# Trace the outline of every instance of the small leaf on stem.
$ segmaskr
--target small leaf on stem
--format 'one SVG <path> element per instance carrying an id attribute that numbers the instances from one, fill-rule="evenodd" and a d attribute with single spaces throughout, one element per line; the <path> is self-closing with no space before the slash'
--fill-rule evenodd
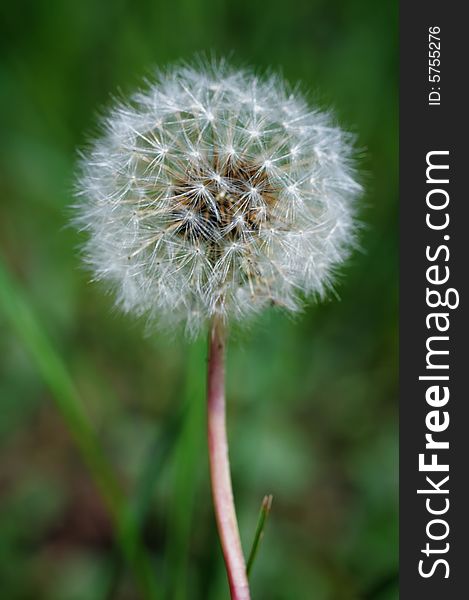
<path id="1" fill-rule="evenodd" d="M 266 495 L 263 500 L 260 511 L 258 521 L 254 538 L 247 564 L 247 574 L 250 575 L 255 558 L 256 558 L 259 546 L 264 534 L 264 531 L 267 519 L 271 510 L 273 498 L 273 495 Z"/>

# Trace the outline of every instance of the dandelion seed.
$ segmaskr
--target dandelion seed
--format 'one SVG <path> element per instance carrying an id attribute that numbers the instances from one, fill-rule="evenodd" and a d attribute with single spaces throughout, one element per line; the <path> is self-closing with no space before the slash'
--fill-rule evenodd
<path id="1" fill-rule="evenodd" d="M 79 203 L 76 222 L 90 233 L 85 252 L 97 279 L 105 280 L 115 289 L 118 305 L 126 309 L 166 324 L 184 323 L 188 331 L 195 334 L 214 317 L 241 320 L 271 304 L 299 308 L 299 296 L 311 294 L 322 296 L 330 285 L 334 268 L 347 257 L 355 239 L 354 204 L 361 190 L 354 177 L 352 138 L 334 125 L 329 114 L 309 109 L 302 96 L 292 94 L 278 77 L 259 78 L 248 71 L 235 71 L 222 62 L 199 71 L 186 65 L 157 76 L 156 83 L 135 95 L 129 104 L 115 107 L 104 122 L 104 134 L 83 158 L 78 183 Z M 233 255 L 229 268 L 219 260 L 237 239 L 245 244 L 243 256 Z M 203 246 L 206 263 L 196 269 L 190 247 L 195 243 Z M 293 234 L 297 242 L 288 243 Z"/>

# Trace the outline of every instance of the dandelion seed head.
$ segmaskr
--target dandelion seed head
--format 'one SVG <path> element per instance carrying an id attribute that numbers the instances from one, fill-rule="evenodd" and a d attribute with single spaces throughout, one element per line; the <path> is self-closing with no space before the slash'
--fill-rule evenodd
<path id="1" fill-rule="evenodd" d="M 336 127 L 330 114 L 310 109 L 300 94 L 293 94 L 279 76 L 259 77 L 246 70 L 234 70 L 223 61 L 198 68 L 183 65 L 157 75 L 155 82 L 133 96 L 129 103 L 115 106 L 104 121 L 103 133 L 82 159 L 78 182 L 77 225 L 88 232 L 84 254 L 97 279 L 105 280 L 115 291 L 118 305 L 127 311 L 169 324 L 184 323 L 189 333 L 196 333 L 212 317 L 241 320 L 271 304 L 297 311 L 302 295 L 324 295 L 331 282 L 335 268 L 347 258 L 356 238 L 355 201 L 361 192 L 353 165 L 353 137 Z"/>

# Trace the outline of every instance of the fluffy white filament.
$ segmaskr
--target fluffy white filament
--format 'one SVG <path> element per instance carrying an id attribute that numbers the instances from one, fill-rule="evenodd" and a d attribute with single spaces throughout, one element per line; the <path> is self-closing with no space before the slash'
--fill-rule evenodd
<path id="1" fill-rule="evenodd" d="M 330 282 L 333 269 L 346 258 L 355 238 L 354 201 L 361 189 L 353 176 L 353 138 L 334 125 L 330 115 L 309 108 L 299 93 L 292 93 L 279 77 L 260 78 L 245 70 L 234 70 L 222 62 L 197 69 L 183 65 L 160 75 L 145 91 L 135 94 L 130 103 L 116 106 L 105 120 L 103 135 L 83 158 L 78 183 L 77 223 L 90 234 L 84 251 L 97 279 L 105 280 L 114 288 L 119 306 L 129 311 L 171 324 L 183 322 L 190 333 L 196 333 L 213 315 L 240 320 L 272 303 L 295 311 L 303 294 L 323 294 Z"/>

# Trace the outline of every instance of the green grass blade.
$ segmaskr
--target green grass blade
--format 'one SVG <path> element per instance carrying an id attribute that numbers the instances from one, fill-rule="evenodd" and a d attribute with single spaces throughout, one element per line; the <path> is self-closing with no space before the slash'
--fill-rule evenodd
<path id="1" fill-rule="evenodd" d="M 167 597 L 173 600 L 186 600 L 188 592 L 188 556 L 197 482 L 199 476 L 205 431 L 206 403 L 205 398 L 206 360 L 206 339 L 200 339 L 189 347 L 184 395 L 183 422 L 174 456 L 173 500 L 171 504 L 168 519 L 167 549 L 166 553 Z"/>
<path id="2" fill-rule="evenodd" d="M 271 510 L 273 497 L 269 495 L 264 497 L 260 511 L 257 525 L 253 542 L 247 563 L 247 574 L 250 575 L 254 562 L 258 552 L 259 546 L 264 534 L 266 522 Z"/>
<path id="3" fill-rule="evenodd" d="M 97 437 L 83 409 L 76 389 L 58 352 L 56 352 L 35 316 L 24 295 L 13 281 L 0 259 L 0 306 L 14 329 L 29 352 L 38 370 L 51 391 L 55 404 L 65 421 L 91 473 L 112 517 L 117 540 L 124 556 L 132 570 L 143 597 L 147 600 L 155 600 L 160 597 L 149 559 L 140 543 L 138 532 L 131 513 L 128 509 L 127 501 L 118 484 L 110 464 L 101 450 Z"/>
<path id="4" fill-rule="evenodd" d="M 166 462 L 172 453 L 179 437 L 184 418 L 181 410 L 177 410 L 169 418 L 163 430 L 158 433 L 147 452 L 142 469 L 137 482 L 135 492 L 131 502 L 131 508 L 135 524 L 140 531 L 143 527 L 151 506 L 154 488 L 157 479 L 161 473 Z"/>

